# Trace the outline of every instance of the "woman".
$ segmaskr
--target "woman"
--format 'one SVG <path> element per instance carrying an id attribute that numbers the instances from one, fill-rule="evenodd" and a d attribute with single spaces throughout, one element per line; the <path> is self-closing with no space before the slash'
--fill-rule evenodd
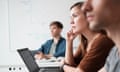
<path id="1" fill-rule="evenodd" d="M 105 62 L 106 58 L 107 57 L 110 50 L 114 45 L 112 41 L 106 36 L 104 31 L 102 31 L 94 32 L 89 29 L 89 26 L 85 18 L 84 14 L 81 10 L 81 7 L 83 3 L 81 2 L 79 2 L 75 4 L 70 8 L 71 12 L 71 27 L 72 27 L 70 31 L 67 33 L 66 46 L 65 63 L 64 67 L 63 65 L 63 70 L 66 72 L 96 72 L 101 68 L 102 68 Z M 73 54 L 73 42 L 74 38 L 78 35 L 80 35 L 81 39 L 81 42 L 75 54 Z"/>

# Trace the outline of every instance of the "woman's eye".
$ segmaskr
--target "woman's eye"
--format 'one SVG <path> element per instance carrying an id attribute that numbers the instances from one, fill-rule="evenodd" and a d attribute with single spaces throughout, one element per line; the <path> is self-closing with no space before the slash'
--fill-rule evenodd
<path id="1" fill-rule="evenodd" d="M 77 17 L 77 15 L 73 15 L 73 17 Z"/>

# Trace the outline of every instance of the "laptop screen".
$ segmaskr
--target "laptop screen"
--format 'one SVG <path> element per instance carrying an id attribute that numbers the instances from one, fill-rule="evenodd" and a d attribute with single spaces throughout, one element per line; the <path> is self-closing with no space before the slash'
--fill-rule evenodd
<path id="1" fill-rule="evenodd" d="M 39 70 L 39 68 L 34 59 L 34 58 L 31 53 L 28 49 L 29 48 L 25 48 L 23 49 L 19 49 L 17 50 L 20 55 L 22 58 L 25 64 L 30 72 L 38 72 Z"/>

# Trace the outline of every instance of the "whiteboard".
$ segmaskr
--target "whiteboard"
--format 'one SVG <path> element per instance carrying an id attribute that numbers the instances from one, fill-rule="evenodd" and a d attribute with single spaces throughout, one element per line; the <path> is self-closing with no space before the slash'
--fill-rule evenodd
<path id="1" fill-rule="evenodd" d="M 41 44 L 51 37 L 49 31 L 49 26 L 50 22 L 56 20 L 61 21 L 64 25 L 66 30 L 64 30 L 63 35 L 67 34 L 66 33 L 66 31 L 68 31 L 70 27 L 69 21 L 70 15 L 69 8 L 72 1 L 70 3 L 70 0 L 10 0 L 9 3 L 9 17 L 10 39 L 10 50 L 15 50 L 19 48 L 21 48 L 28 47 L 32 49 L 39 48 L 40 44 Z"/>
<path id="2" fill-rule="evenodd" d="M 0 31 L 1 35 L 0 40 L 1 45 L 0 46 L 0 59 L 1 57 L 0 65 L 8 65 L 21 64 L 22 62 L 22 61 L 19 56 L 17 52 L 16 53 L 16 49 L 23 48 L 27 47 L 31 49 L 38 49 L 41 45 L 43 43 L 47 40 L 51 38 L 49 30 L 49 26 L 50 22 L 54 21 L 55 20 L 61 21 L 64 25 L 64 30 L 63 28 L 62 36 L 65 37 L 66 33 L 70 28 L 70 13 L 69 9 L 72 4 L 81 0 L 0 0 L 0 10 L 1 8 L 0 15 Z"/>

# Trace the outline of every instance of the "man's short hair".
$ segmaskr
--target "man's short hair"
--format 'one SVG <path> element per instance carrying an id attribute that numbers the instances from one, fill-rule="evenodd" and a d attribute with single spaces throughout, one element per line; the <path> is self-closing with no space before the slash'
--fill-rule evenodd
<path id="1" fill-rule="evenodd" d="M 61 22 L 57 21 L 54 21 L 50 23 L 50 26 L 56 25 L 58 28 L 63 29 L 63 24 Z"/>

